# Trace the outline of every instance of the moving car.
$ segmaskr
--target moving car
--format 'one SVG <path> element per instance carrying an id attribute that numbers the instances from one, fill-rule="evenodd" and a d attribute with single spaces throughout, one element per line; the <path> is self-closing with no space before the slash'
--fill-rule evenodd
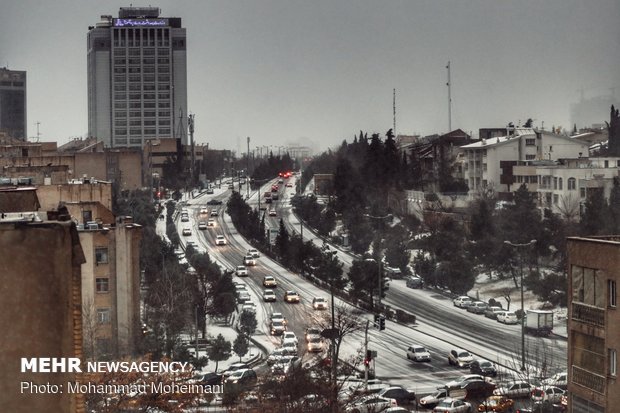
<path id="1" fill-rule="evenodd" d="M 470 297 L 466 296 L 459 296 L 453 300 L 453 305 L 460 308 L 467 308 L 473 301 Z"/>
<path id="2" fill-rule="evenodd" d="M 308 340 L 307 344 L 308 348 L 308 352 L 319 352 L 323 351 L 324 348 L 323 341 L 320 337 L 312 337 Z"/>
<path id="3" fill-rule="evenodd" d="M 207 226 L 212 227 L 214 227 L 216 222 L 215 219 L 211 218 L 209 218 L 207 222 Z"/>
<path id="4" fill-rule="evenodd" d="M 271 321 L 271 335 L 282 335 L 286 331 L 286 327 L 285 323 L 281 320 L 275 320 Z"/>
<path id="5" fill-rule="evenodd" d="M 283 343 L 282 347 L 287 355 L 297 355 L 297 345 L 292 341 L 287 341 Z"/>
<path id="6" fill-rule="evenodd" d="M 191 236 L 192 232 L 190 228 L 186 227 L 187 228 L 183 228 L 182 233 L 183 236 Z"/>
<path id="7" fill-rule="evenodd" d="M 395 399 L 399 406 L 404 405 L 414 404 L 416 400 L 415 393 L 409 391 L 400 386 L 392 386 L 385 389 L 378 393 L 378 396 L 390 399 Z"/>
<path id="8" fill-rule="evenodd" d="M 290 291 L 290 290 L 285 292 L 284 299 L 287 303 L 298 303 L 300 302 L 300 298 L 299 294 L 294 291 Z"/>
<path id="9" fill-rule="evenodd" d="M 449 352 L 448 357 L 448 363 L 451 365 L 455 365 L 461 368 L 469 367 L 473 359 L 472 355 L 468 351 L 460 349 L 454 349 Z"/>
<path id="10" fill-rule="evenodd" d="M 222 203 L 222 201 L 214 199 L 207 201 L 207 205 L 221 205 Z"/>
<path id="11" fill-rule="evenodd" d="M 470 365 L 470 372 L 474 374 L 478 374 L 484 376 L 488 376 L 493 377 L 497 376 L 497 370 L 495 366 L 489 361 L 481 359 L 475 359 Z"/>
<path id="12" fill-rule="evenodd" d="M 321 336 L 321 331 L 319 328 L 315 327 L 308 327 L 305 332 L 305 341 L 309 341 L 313 338 L 320 338 Z"/>
<path id="13" fill-rule="evenodd" d="M 263 294 L 263 298 L 264 302 L 274 302 L 278 299 L 277 298 L 273 290 L 265 290 Z"/>
<path id="14" fill-rule="evenodd" d="M 211 210 L 210 216 L 213 217 L 219 216 L 219 212 L 215 209 L 212 209 L 214 210 Z"/>
<path id="15" fill-rule="evenodd" d="M 567 386 L 567 372 L 560 372 L 551 377 L 544 380 L 542 380 L 542 384 L 546 386 L 554 386 L 564 390 L 566 390 Z"/>
<path id="16" fill-rule="evenodd" d="M 237 386 L 243 388 L 247 388 L 253 386 L 257 381 L 257 376 L 253 369 L 243 369 L 242 370 L 238 370 L 232 373 L 229 377 L 225 379 L 224 383 L 228 385 Z"/>
<path id="17" fill-rule="evenodd" d="M 283 314 L 278 312 L 273 312 L 275 313 L 272 313 L 270 318 L 272 322 L 273 321 L 280 321 L 284 323 L 286 326 L 287 322 L 287 321 Z"/>
<path id="18" fill-rule="evenodd" d="M 254 258 L 250 255 L 246 255 L 244 258 L 244 264 L 247 266 L 255 266 L 256 264 L 256 262 Z"/>
<path id="19" fill-rule="evenodd" d="M 478 408 L 478 412 L 484 412 L 505 413 L 513 411 L 515 402 L 511 399 L 503 396 L 490 396 L 481 403 Z"/>
<path id="20" fill-rule="evenodd" d="M 271 365 L 275 364 L 278 360 L 284 356 L 284 352 L 282 348 L 277 348 L 268 356 L 267 360 L 267 364 L 271 366 Z"/>
<path id="21" fill-rule="evenodd" d="M 295 333 L 291 331 L 292 332 L 285 332 L 282 338 L 282 342 L 290 341 L 295 343 L 295 345 L 298 345 L 298 340 Z"/>
<path id="22" fill-rule="evenodd" d="M 406 278 L 406 286 L 409 288 L 415 288 L 413 289 L 423 288 L 424 284 L 422 278 L 415 276 L 411 276 Z"/>
<path id="23" fill-rule="evenodd" d="M 199 212 L 200 214 L 204 214 L 203 215 L 208 213 L 208 209 L 206 207 L 202 207 Z"/>
<path id="24" fill-rule="evenodd" d="M 321 297 L 314 297 L 312 303 L 313 309 L 318 310 L 326 310 L 327 308 L 327 302 L 325 298 Z"/>
<path id="25" fill-rule="evenodd" d="M 189 216 L 186 214 L 182 214 L 181 217 L 181 222 L 189 222 Z"/>
<path id="26" fill-rule="evenodd" d="M 248 273 L 247 269 L 244 265 L 240 265 L 236 267 L 236 275 L 239 276 L 248 276 Z"/>
<path id="27" fill-rule="evenodd" d="M 206 230 L 207 228 L 207 223 L 203 221 L 200 221 L 198 225 L 198 229 L 201 230 Z"/>
<path id="28" fill-rule="evenodd" d="M 275 288 L 277 287 L 277 283 L 274 277 L 272 276 L 264 276 L 263 281 L 263 286 L 267 288 Z"/>
<path id="29" fill-rule="evenodd" d="M 406 353 L 407 359 L 419 362 L 430 362 L 431 358 L 430 354 L 422 345 L 413 345 L 409 346 Z"/>
<path id="30" fill-rule="evenodd" d="M 225 245 L 228 243 L 223 235 L 217 235 L 216 238 L 215 244 L 218 245 Z"/>
<path id="31" fill-rule="evenodd" d="M 284 355 L 277 361 L 273 365 L 271 370 L 273 374 L 287 374 L 291 368 L 297 368 L 301 367 L 301 363 L 302 361 L 301 357 L 293 355 Z"/>
<path id="32" fill-rule="evenodd" d="M 484 381 L 484 377 L 478 374 L 470 374 L 468 375 L 464 375 L 454 380 L 449 381 L 445 385 L 446 388 L 450 389 L 457 388 L 461 388 L 471 381 Z"/>
<path id="33" fill-rule="evenodd" d="M 273 209 L 270 209 L 268 213 L 270 217 L 271 216 L 277 216 L 276 210 L 272 208 Z"/>
<path id="34" fill-rule="evenodd" d="M 510 398 L 529 397 L 531 393 L 534 388 L 534 386 L 529 383 L 525 381 L 512 381 L 503 386 L 498 388 L 494 390 L 493 394 L 498 395 L 505 396 Z"/>
<path id="35" fill-rule="evenodd" d="M 431 411 L 434 413 L 444 412 L 451 413 L 468 413 L 473 411 L 470 403 L 459 399 L 445 398 L 437 404 L 435 408 Z"/>
<path id="36" fill-rule="evenodd" d="M 259 258 L 260 256 L 260 254 L 258 250 L 254 248 L 249 248 L 251 249 L 248 249 L 247 255 L 249 255 L 253 257 L 254 258 Z"/>
<path id="37" fill-rule="evenodd" d="M 198 383 L 204 385 L 211 385 L 211 386 L 222 383 L 222 374 L 215 373 L 213 372 L 209 372 L 211 373 L 206 373 L 201 375 L 196 378 L 196 383 Z"/>
<path id="38" fill-rule="evenodd" d="M 448 397 L 448 389 L 438 389 L 435 393 L 422 397 L 419 401 L 420 405 L 425 408 L 432 408 L 436 406 L 439 402 Z"/>
<path id="39" fill-rule="evenodd" d="M 234 363 L 229 366 L 229 368 L 222 373 L 223 377 L 224 380 L 230 376 L 230 375 L 236 371 L 241 370 L 249 369 L 250 368 L 248 364 L 241 362 L 237 362 L 239 363 Z"/>

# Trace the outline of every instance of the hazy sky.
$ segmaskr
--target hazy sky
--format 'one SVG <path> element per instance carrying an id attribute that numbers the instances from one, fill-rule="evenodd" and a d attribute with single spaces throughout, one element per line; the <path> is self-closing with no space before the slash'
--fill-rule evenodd
<path id="1" fill-rule="evenodd" d="M 569 105 L 579 100 L 581 88 L 586 97 L 609 95 L 615 86 L 616 102 L 620 96 L 620 1 L 616 0 L 349 0 L 184 0 L 151 2 L 162 9 L 163 17 L 181 17 L 188 38 L 188 109 L 195 114 L 197 140 L 215 148 L 244 149 L 246 136 L 251 136 L 251 147 L 295 143 L 334 146 L 360 130 L 383 133 L 392 127 L 392 89 L 397 89 L 397 134 L 428 134 L 448 132 L 447 79 L 446 62 L 452 61 L 452 126 L 476 134 L 479 127 L 498 127 L 532 117 L 537 125 L 570 127 Z M 42 139 L 62 141 L 87 134 L 86 34 L 89 25 L 95 25 L 102 14 L 118 15 L 118 9 L 130 2 L 82 0 L 0 0 L 0 66 L 28 72 L 28 135 L 36 136 L 35 122 L 39 120 Z M 608 119 L 608 112 L 601 114 L 601 121 Z"/>

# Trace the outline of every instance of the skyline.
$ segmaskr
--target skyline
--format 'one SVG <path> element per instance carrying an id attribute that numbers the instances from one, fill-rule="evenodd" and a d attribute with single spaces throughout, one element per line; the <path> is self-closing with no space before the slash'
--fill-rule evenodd
<path id="1" fill-rule="evenodd" d="M 503 126 L 532 118 L 537 126 L 570 128 L 570 104 L 579 102 L 581 92 L 587 97 L 608 96 L 620 87 L 620 4 L 614 0 L 582 1 L 547 0 L 543 5 L 533 0 L 520 0 L 498 4 L 483 0 L 459 1 L 318 1 L 311 4 L 300 1 L 186 1 L 179 3 L 166 0 L 151 5 L 161 8 L 162 17 L 180 17 L 187 30 L 188 96 L 189 112 L 196 114 L 195 140 L 213 148 L 245 151 L 245 137 L 251 137 L 251 148 L 268 145 L 303 144 L 323 149 L 337 145 L 360 131 L 383 134 L 393 126 L 392 91 L 396 89 L 396 134 L 448 133 L 448 98 L 446 65 L 450 60 L 452 92 L 452 127 L 476 135 L 478 128 Z M 84 136 L 87 130 L 86 33 L 106 13 L 117 17 L 118 9 L 130 3 L 64 0 L 47 5 L 28 0 L 5 4 L 0 19 L 0 66 L 28 72 L 28 136 L 36 136 L 36 122 L 40 120 L 41 140 L 63 143 L 74 137 Z M 600 121 L 608 120 L 609 112 L 602 113 Z"/>

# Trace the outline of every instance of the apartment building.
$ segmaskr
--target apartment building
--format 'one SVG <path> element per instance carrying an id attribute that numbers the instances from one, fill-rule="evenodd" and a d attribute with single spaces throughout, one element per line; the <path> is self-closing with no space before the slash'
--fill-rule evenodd
<path id="1" fill-rule="evenodd" d="M 23 141 L 27 140 L 27 102 L 26 79 L 26 71 L 22 71 L 10 70 L 3 66 L 0 70 L 0 132 L 4 132 L 11 137 Z"/>
<path id="2" fill-rule="evenodd" d="M 618 310 L 617 286 L 620 279 L 620 236 L 583 237 L 568 237 L 568 268 L 569 272 L 568 307 L 568 352 L 569 380 L 568 384 L 569 398 L 569 413 L 616 413 L 620 402 L 620 382 L 618 378 L 618 352 L 620 348 L 620 314 Z"/>

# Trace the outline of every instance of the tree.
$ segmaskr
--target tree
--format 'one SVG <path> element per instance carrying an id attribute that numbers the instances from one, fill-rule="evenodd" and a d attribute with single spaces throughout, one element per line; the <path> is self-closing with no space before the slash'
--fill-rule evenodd
<path id="1" fill-rule="evenodd" d="M 595 188 L 590 190 L 585 203 L 585 209 L 581 219 L 581 231 L 583 235 L 599 235 L 603 233 L 606 227 L 608 220 L 607 214 L 608 210 L 606 201 L 605 201 L 602 189 Z"/>
<path id="2" fill-rule="evenodd" d="M 288 232 L 285 227 L 283 219 L 280 219 L 279 226 L 279 230 L 275 240 L 275 246 L 279 257 L 281 257 L 285 264 L 288 262 L 288 254 L 289 236 Z"/>
<path id="3" fill-rule="evenodd" d="M 241 361 L 243 356 L 247 354 L 249 350 L 249 341 L 246 335 L 239 333 L 233 343 L 233 347 L 232 348 L 235 354 L 239 357 L 239 361 Z"/>
<path id="4" fill-rule="evenodd" d="M 380 269 L 377 261 L 370 259 L 366 260 L 354 260 L 349 271 L 349 278 L 351 285 L 351 294 L 358 299 L 360 299 L 370 304 L 371 308 L 374 308 L 374 297 L 377 293 L 379 288 L 379 282 L 381 282 L 381 296 L 384 297 L 386 288 L 382 277 L 380 273 Z"/>
<path id="5" fill-rule="evenodd" d="M 390 266 L 398 268 L 404 272 L 409 262 L 409 251 L 407 246 L 409 235 L 402 225 L 396 225 L 387 232 L 387 235 L 385 241 L 385 257 L 386 261 Z"/>
<path id="6" fill-rule="evenodd" d="M 218 334 L 218 335 L 212 343 L 210 348 L 207 349 L 208 358 L 211 360 L 216 362 L 215 369 L 214 371 L 217 373 L 218 365 L 219 361 L 227 360 L 231 354 L 231 343 L 224 338 L 222 334 Z"/>
<path id="7" fill-rule="evenodd" d="M 339 261 L 338 257 L 329 251 L 321 254 L 320 259 L 318 260 L 318 265 L 314 270 L 313 274 L 315 276 L 323 281 L 328 283 L 336 289 L 340 290 L 344 288 L 347 284 L 346 280 L 342 277 L 343 273 L 343 263 Z"/>
<path id="8" fill-rule="evenodd" d="M 240 315 L 239 320 L 239 331 L 245 335 L 245 336 L 250 337 L 255 331 L 257 327 L 257 321 L 255 313 L 251 311 L 247 310 L 243 310 Z"/>

